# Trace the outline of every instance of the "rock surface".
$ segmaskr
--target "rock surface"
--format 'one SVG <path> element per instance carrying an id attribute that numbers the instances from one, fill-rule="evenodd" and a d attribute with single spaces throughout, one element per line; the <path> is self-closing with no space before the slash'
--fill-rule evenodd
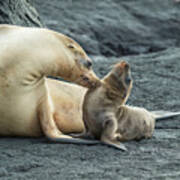
<path id="1" fill-rule="evenodd" d="M 149 53 L 166 49 L 168 47 L 180 46 L 180 3 L 177 3 L 173 0 L 152 0 L 148 1 L 140 0 L 136 1 L 132 0 L 105 0 L 101 1 L 97 0 L 90 1 L 90 0 L 76 1 L 70 0 L 65 1 L 51 0 L 42 1 L 34 0 L 34 3 L 38 11 L 41 15 L 43 22 L 49 27 L 66 34 L 77 40 L 85 49 L 89 53 L 95 55 L 101 54 L 107 56 L 114 56 L 118 57 L 124 55 L 136 54 Z"/>
<path id="2" fill-rule="evenodd" d="M 34 4 L 40 14 L 42 20 L 48 27 L 69 35 L 78 41 L 86 50 L 91 56 L 94 62 L 94 71 L 101 77 L 105 75 L 119 58 L 127 60 L 131 65 L 134 82 L 133 90 L 128 102 L 131 105 L 142 106 L 150 110 L 157 110 L 161 109 L 175 111 L 180 111 L 180 98 L 179 94 L 180 86 L 180 20 L 180 4 L 172 0 L 151 0 L 147 1 L 141 0 L 137 1 L 129 0 L 105 0 L 101 1 L 95 0 L 74 1 L 70 0 L 63 1 L 53 0 L 34 0 Z M 125 179 L 142 180 L 146 179 L 161 180 L 180 179 L 180 116 L 172 119 L 157 122 L 155 132 L 152 139 L 125 143 L 128 149 L 126 153 L 104 146 L 84 146 L 65 144 L 48 144 L 44 138 L 40 139 L 22 138 L 0 138 L 0 179 L 4 180 L 44 179 L 44 180 L 69 179 L 77 180 L 86 179 Z"/>
<path id="3" fill-rule="evenodd" d="M 0 24 L 12 24 L 26 26 L 34 26 L 41 27 L 42 25 L 39 19 L 39 16 L 37 12 L 33 6 L 31 4 L 30 6 L 29 0 L 3 0 L 1 1 L 0 2 Z"/>

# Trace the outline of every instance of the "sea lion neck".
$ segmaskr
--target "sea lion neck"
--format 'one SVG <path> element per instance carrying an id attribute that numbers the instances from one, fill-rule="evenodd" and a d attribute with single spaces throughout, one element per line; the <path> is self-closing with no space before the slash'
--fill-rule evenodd
<path id="1" fill-rule="evenodd" d="M 73 62 L 69 62 L 68 60 L 63 60 L 63 59 L 62 57 L 61 61 L 57 61 L 53 63 L 51 63 L 48 67 L 48 71 L 44 72 L 47 73 L 49 74 L 47 75 L 63 78 L 65 80 L 70 81 L 74 81 L 73 72 L 75 67 L 74 66 Z"/>

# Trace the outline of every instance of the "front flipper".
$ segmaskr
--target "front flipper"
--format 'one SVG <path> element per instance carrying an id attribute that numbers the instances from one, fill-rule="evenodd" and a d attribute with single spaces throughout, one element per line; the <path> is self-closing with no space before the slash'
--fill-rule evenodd
<path id="1" fill-rule="evenodd" d="M 123 144 L 119 141 L 121 136 L 119 133 L 118 134 L 110 135 L 112 136 L 107 136 L 107 134 L 102 134 L 101 139 L 102 144 L 115 148 L 122 151 L 127 151 L 127 149 L 124 144 Z"/>
<path id="2" fill-rule="evenodd" d="M 160 110 L 156 111 L 151 111 L 151 112 L 154 116 L 156 120 L 161 120 L 166 119 L 180 115 L 180 112 L 175 112 Z"/>
<path id="3" fill-rule="evenodd" d="M 127 151 L 127 149 L 124 144 L 121 143 L 117 141 L 118 142 L 115 142 L 106 140 L 101 142 L 103 143 L 101 144 L 108 145 L 106 146 L 112 147 L 119 150 L 123 151 Z"/>

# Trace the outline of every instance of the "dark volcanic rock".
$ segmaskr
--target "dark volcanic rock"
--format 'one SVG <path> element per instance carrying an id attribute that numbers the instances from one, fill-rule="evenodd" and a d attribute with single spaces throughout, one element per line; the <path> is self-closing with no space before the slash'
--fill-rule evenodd
<path id="1" fill-rule="evenodd" d="M 27 26 L 42 26 L 42 25 L 39 19 L 39 16 L 35 8 L 30 5 L 28 0 L 4 0 L 0 1 L 0 24 L 11 24 Z"/>
<path id="2" fill-rule="evenodd" d="M 141 0 L 137 1 L 129 0 L 102 0 L 104 1 L 96 0 L 91 1 L 89 0 L 78 1 L 69 0 L 65 1 L 53 0 L 48 0 L 44 1 L 40 0 L 34 0 L 34 4 L 38 10 L 44 22 L 48 27 L 66 34 L 77 40 L 85 49 L 89 53 L 95 55 L 102 54 L 106 56 L 119 56 L 133 54 L 138 54 L 154 52 L 162 50 L 168 47 L 180 46 L 180 4 L 176 3 L 172 0 L 153 0 L 149 1 Z"/>

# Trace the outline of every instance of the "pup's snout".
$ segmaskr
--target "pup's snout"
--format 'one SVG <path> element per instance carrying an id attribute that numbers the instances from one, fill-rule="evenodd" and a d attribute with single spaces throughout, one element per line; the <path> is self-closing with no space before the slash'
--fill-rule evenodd
<path id="1" fill-rule="evenodd" d="M 132 80 L 133 79 L 129 76 L 128 75 L 125 79 L 126 84 L 130 84 Z"/>

